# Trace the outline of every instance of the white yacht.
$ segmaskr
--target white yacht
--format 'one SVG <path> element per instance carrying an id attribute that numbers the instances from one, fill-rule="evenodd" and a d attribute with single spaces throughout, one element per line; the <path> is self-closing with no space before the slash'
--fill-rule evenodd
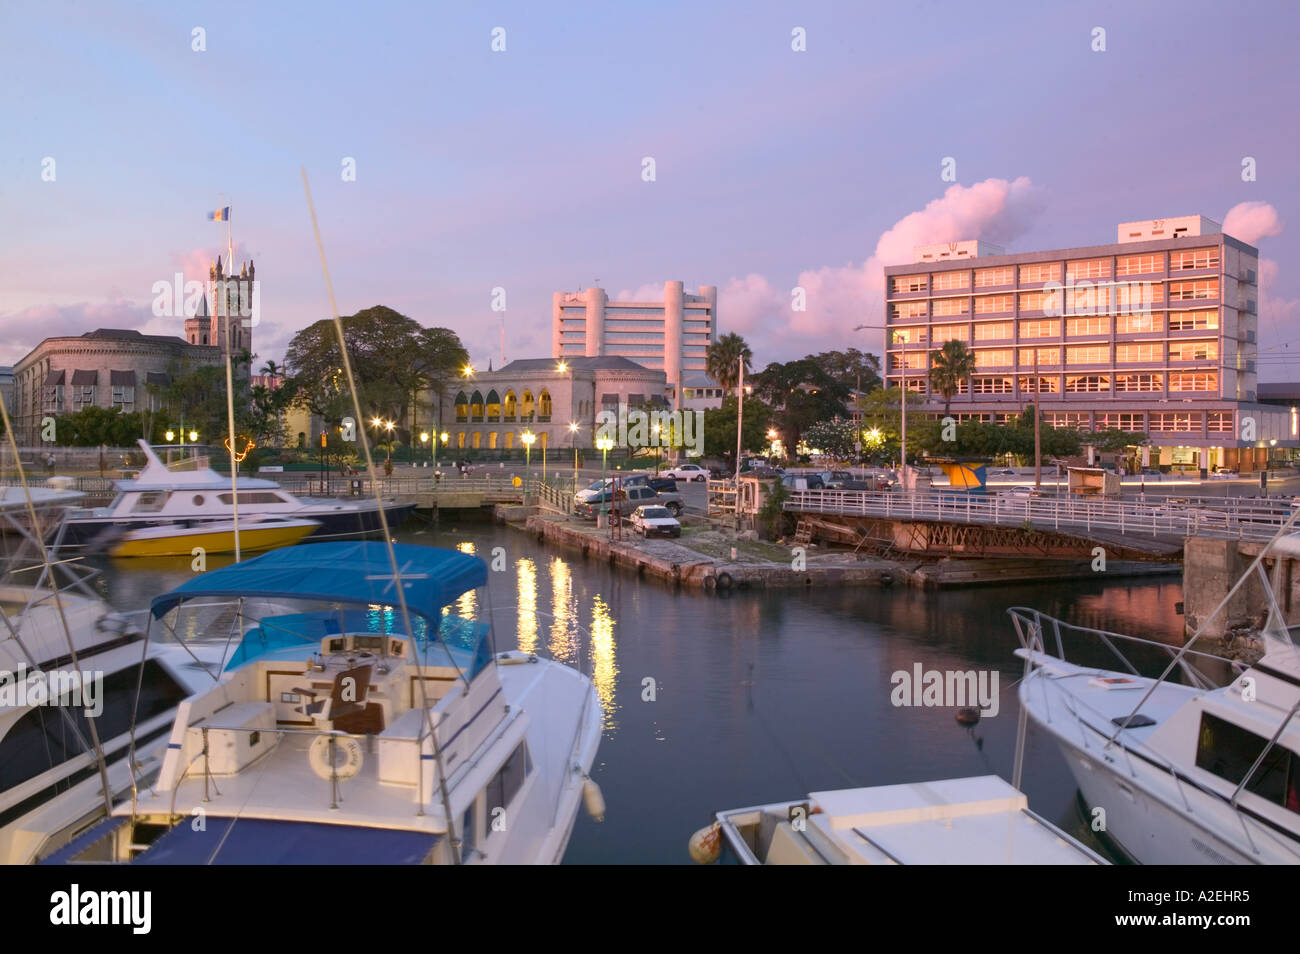
<path id="1" fill-rule="evenodd" d="M 1250 666 L 1133 637 L 1071 626 L 1027 608 L 1009 610 L 1023 648 L 1016 651 L 1032 668 L 1019 687 L 1020 703 L 1034 723 L 1056 742 L 1078 784 L 1089 820 L 1100 824 L 1109 840 L 1134 860 L 1150 864 L 1292 864 L 1300 862 L 1300 727 L 1294 717 L 1300 706 L 1300 653 L 1281 626 L 1266 627 L 1264 657 Z M 1185 684 L 1170 682 L 1152 664 L 1177 659 Z M 1300 552 L 1297 537 L 1274 541 L 1275 551 Z M 1066 661 L 1067 642 L 1078 652 L 1094 651 L 1090 658 Z M 1103 662 L 1117 659 L 1123 669 L 1108 668 Z M 1265 592 L 1273 608 L 1272 593 L 1265 579 Z"/>
<path id="2" fill-rule="evenodd" d="M 59 562 L 46 571 L 38 549 L 43 539 L 57 541 L 62 513 L 83 495 L 38 487 L 30 487 L 31 505 L 20 488 L 0 488 L 0 523 L 7 539 L 7 573 L 0 585 L 0 864 L 24 864 L 42 859 L 106 816 L 107 804 L 129 793 L 134 782 L 158 770 L 176 707 L 187 695 L 215 682 L 220 670 L 218 659 L 205 669 L 201 658 L 178 646 L 146 646 L 141 628 L 97 598 L 87 584 L 89 577 L 73 564 Z M 87 714 L 92 715 L 100 746 L 96 749 Z M 33 534 L 30 517 L 34 510 L 40 529 Z M 108 778 L 109 798 L 104 795 L 103 779 Z"/>
<path id="3" fill-rule="evenodd" d="M 108 549 L 126 532 L 168 525 L 182 529 L 209 523 L 229 523 L 234 516 L 235 500 L 230 478 L 208 468 L 202 458 L 187 458 L 169 467 L 144 440 L 138 441 L 147 464 L 135 478 L 115 481 L 117 496 L 109 506 L 79 509 L 68 515 L 65 545 Z M 298 498 L 270 479 L 238 478 L 237 485 L 239 519 L 272 515 L 316 522 L 321 525 L 308 537 L 312 542 L 356 538 L 383 532 L 378 513 L 383 510 L 390 529 L 397 527 L 415 507 L 388 499 L 381 503 L 373 499 Z"/>
<path id="4" fill-rule="evenodd" d="M 995 775 L 810 793 L 806 799 L 718 812 L 714 824 L 696 833 L 689 845 L 694 860 L 710 864 L 726 854 L 727 860 L 744 865 L 1022 865 L 1106 865 L 1107 861 L 1029 809 L 1025 795 Z"/>
<path id="5" fill-rule="evenodd" d="M 559 663 L 516 652 L 493 652 L 489 625 L 451 610 L 487 582 L 485 562 L 465 553 L 398 543 L 356 542 L 293 546 L 198 576 L 152 603 L 152 619 L 177 635 L 202 633 L 205 614 L 232 606 L 244 631 L 219 683 L 183 701 L 169 733 L 167 755 L 155 784 L 55 857 L 50 863 L 225 864 L 558 863 L 565 851 L 580 804 L 601 815 L 600 791 L 588 777 L 600 738 L 600 706 L 590 678 Z"/>

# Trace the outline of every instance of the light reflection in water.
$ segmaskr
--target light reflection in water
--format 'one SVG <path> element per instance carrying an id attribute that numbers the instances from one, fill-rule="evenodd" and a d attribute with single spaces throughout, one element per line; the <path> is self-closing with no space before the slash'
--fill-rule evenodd
<path id="1" fill-rule="evenodd" d="M 611 733 L 617 726 L 614 716 L 616 710 L 615 693 L 618 671 L 615 653 L 614 627 L 616 623 L 610 612 L 609 606 L 599 594 L 593 598 L 591 634 L 592 677 L 604 712 L 603 729 Z"/>
<path id="2" fill-rule="evenodd" d="M 536 613 L 537 607 L 537 580 L 536 566 L 532 558 L 524 557 L 515 562 L 518 580 L 518 647 L 520 651 L 531 654 L 536 652 L 538 637 Z"/>
<path id="3" fill-rule="evenodd" d="M 563 663 L 577 665 L 580 641 L 576 599 L 572 592 L 572 574 L 567 562 L 555 557 L 550 563 L 552 590 L 552 619 L 548 649 L 552 658 Z"/>
<path id="4" fill-rule="evenodd" d="M 471 589 L 462 594 L 457 601 L 457 615 L 472 620 L 476 618 L 478 603 L 477 591 Z M 457 544 L 456 550 L 473 556 L 476 552 L 475 544 L 471 541 L 466 541 Z"/>

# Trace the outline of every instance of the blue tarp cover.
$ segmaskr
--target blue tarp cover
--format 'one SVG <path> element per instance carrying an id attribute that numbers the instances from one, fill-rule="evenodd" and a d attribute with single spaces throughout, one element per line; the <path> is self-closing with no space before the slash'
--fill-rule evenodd
<path id="1" fill-rule="evenodd" d="M 433 833 L 292 821 L 208 816 L 205 831 L 195 831 L 187 818 L 159 838 L 150 849 L 135 859 L 135 864 L 184 865 L 214 864 L 231 865 L 394 865 L 417 864 L 427 860 L 441 836 Z"/>
<path id="2" fill-rule="evenodd" d="M 310 543 L 274 550 L 252 559 L 206 573 L 153 600 L 150 611 L 159 619 L 182 601 L 199 596 L 272 597 L 365 605 L 376 604 L 397 605 L 398 597 L 387 546 L 380 541 Z M 467 591 L 486 584 L 487 566 L 480 558 L 457 551 L 409 544 L 393 544 L 407 606 L 411 612 L 436 620 L 442 609 Z"/>

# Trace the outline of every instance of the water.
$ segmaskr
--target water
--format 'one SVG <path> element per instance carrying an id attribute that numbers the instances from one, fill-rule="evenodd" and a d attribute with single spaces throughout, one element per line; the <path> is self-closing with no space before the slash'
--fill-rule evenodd
<path id="1" fill-rule="evenodd" d="M 531 535 L 467 518 L 432 529 L 409 525 L 399 536 L 405 542 L 470 549 L 491 562 L 494 548 L 504 548 L 506 570 L 490 574 L 486 607 L 471 594 L 459 610 L 492 614 L 499 649 L 514 646 L 582 665 L 594 678 L 604 710 L 606 728 L 593 772 L 605 795 L 608 817 L 600 825 L 581 812 L 565 860 L 569 863 L 687 863 L 687 838 L 721 809 L 801 797 L 812 791 L 994 773 L 1010 780 L 1017 725 L 1014 683 L 1023 673 L 1006 607 L 1026 605 L 1076 623 L 1173 642 L 1181 635 L 1182 618 L 1173 612 L 1182 595 L 1179 577 L 1006 586 L 939 592 L 858 589 L 743 592 L 720 596 L 673 589 L 538 543 Z M 890 675 L 918 663 L 925 669 L 995 670 L 999 674 L 1000 712 L 971 729 L 956 724 L 953 709 L 893 707 Z M 1055 746 L 1030 728 L 1022 786 L 1033 809 L 1102 852 L 1076 808 L 1074 785 Z M 185 560 L 105 562 L 104 595 L 119 609 L 135 609 L 192 575 Z"/>

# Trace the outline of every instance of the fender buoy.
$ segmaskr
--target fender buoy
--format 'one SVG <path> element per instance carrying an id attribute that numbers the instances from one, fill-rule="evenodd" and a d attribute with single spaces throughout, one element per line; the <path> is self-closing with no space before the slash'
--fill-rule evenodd
<path id="1" fill-rule="evenodd" d="M 602 792 L 598 784 L 588 776 L 583 783 L 582 795 L 585 807 L 589 815 L 597 822 L 603 822 L 605 815 L 606 807 Z"/>
<path id="2" fill-rule="evenodd" d="M 716 575 L 716 587 L 720 590 L 728 590 L 732 587 L 734 580 L 728 572 L 724 571 Z"/>
<path id="3" fill-rule="evenodd" d="M 711 864 L 716 862 L 721 854 L 721 841 L 720 824 L 716 821 L 711 825 L 699 830 L 691 836 L 688 845 L 690 857 L 698 864 Z"/>
<path id="4" fill-rule="evenodd" d="M 716 585 L 716 580 L 711 576 L 705 576 L 702 580 L 703 588 L 707 591 L 711 591 L 715 589 Z"/>
<path id="5" fill-rule="evenodd" d="M 891 587 L 894 581 L 892 575 L 888 572 L 880 574 L 879 582 L 882 587 Z"/>
<path id="6" fill-rule="evenodd" d="M 320 778 L 328 780 L 332 778 L 349 779 L 358 774 L 364 761 L 364 755 L 361 743 L 358 739 L 344 735 L 318 736 L 310 745 L 308 755 L 310 764 L 313 770 Z"/>

